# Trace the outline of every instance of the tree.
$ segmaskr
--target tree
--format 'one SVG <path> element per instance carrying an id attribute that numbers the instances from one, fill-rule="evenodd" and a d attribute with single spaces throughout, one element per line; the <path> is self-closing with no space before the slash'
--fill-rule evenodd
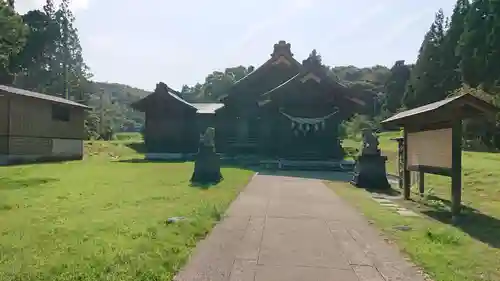
<path id="1" fill-rule="evenodd" d="M 310 54 L 309 53 L 308 59 L 311 59 L 316 61 L 320 63 L 318 64 L 322 64 L 322 58 L 320 54 L 319 55 L 316 49 L 313 49 Z"/>
<path id="2" fill-rule="evenodd" d="M 17 56 L 21 51 L 25 44 L 27 33 L 27 27 L 23 24 L 22 19 L 9 4 L 1 0 L 0 3 L 0 84 L 11 84 L 14 79 L 14 72 L 12 69 L 12 62 L 13 57 Z"/>
<path id="3" fill-rule="evenodd" d="M 391 68 L 391 72 L 389 77 L 385 85 L 385 97 L 383 102 L 385 110 L 386 110 L 390 113 L 394 113 L 401 107 L 404 95 L 408 81 L 410 77 L 410 66 L 406 65 L 404 60 L 400 60 L 395 62 L 394 66 Z"/>
<path id="4" fill-rule="evenodd" d="M 446 93 L 442 88 L 443 75 L 441 72 L 442 61 L 441 50 L 441 46 L 444 36 L 444 15 L 441 9 L 436 14 L 435 19 L 425 36 L 419 52 L 418 58 L 410 77 L 409 83 L 404 96 L 404 105 L 409 108 L 412 108 L 440 100 L 446 97 Z"/>
<path id="5" fill-rule="evenodd" d="M 53 82 L 50 88 L 50 93 L 61 95 L 67 92 L 67 96 L 76 100 L 85 100 L 84 94 L 92 89 L 88 86 L 88 81 L 91 77 L 88 67 L 84 62 L 80 42 L 78 35 L 78 31 L 73 24 L 75 20 L 74 16 L 69 7 L 69 0 L 62 0 L 58 9 L 55 13 L 55 17 L 59 30 L 59 35 L 55 44 L 55 51 L 53 54 L 54 62 L 51 66 L 53 75 Z"/>
<path id="6" fill-rule="evenodd" d="M 462 83 L 462 76 L 460 70 L 460 64 L 461 58 L 459 52 L 459 45 L 461 36 L 464 32 L 465 24 L 465 19 L 469 11 L 470 5 L 469 0 L 457 0 L 456 5 L 455 5 L 449 26 L 446 31 L 441 48 L 442 58 L 442 72 L 444 77 L 442 82 L 443 90 L 447 93 L 451 92 L 461 87 Z"/>
<path id="7" fill-rule="evenodd" d="M 22 18 L 29 30 L 25 45 L 21 52 L 11 60 L 14 66 L 17 74 L 14 84 L 19 87 L 36 91 L 45 91 L 45 85 L 50 81 L 51 70 L 49 66 L 52 59 L 50 51 L 54 43 L 58 38 L 58 29 L 56 24 L 45 12 L 37 10 L 27 12 Z"/>
<path id="8" fill-rule="evenodd" d="M 490 1 L 488 12 L 487 21 L 488 35 L 487 33 L 486 43 L 487 51 L 485 55 L 485 74 L 483 84 L 484 88 L 488 90 L 492 90 L 496 92 L 499 90 L 500 68 L 499 61 L 500 63 L 500 7 L 496 1 Z"/>
<path id="9" fill-rule="evenodd" d="M 460 57 L 460 68 L 463 79 L 467 84 L 476 87 L 480 85 L 486 75 L 486 55 L 488 51 L 487 39 L 489 20 L 488 13 L 489 7 L 488 0 L 475 0 L 471 5 L 468 13 L 465 18 L 464 32 L 461 36 L 458 50 Z"/>
<path id="10" fill-rule="evenodd" d="M 219 71 L 215 71 L 207 76 L 203 84 L 198 83 L 192 87 L 185 85 L 182 86 L 181 94 L 184 99 L 191 102 L 213 102 L 218 101 L 219 97 L 225 94 L 233 84 L 247 75 L 254 70 L 253 66 L 246 67 L 239 65 L 241 66 L 226 68 L 223 72 Z"/>
<path id="11" fill-rule="evenodd" d="M 56 11 L 55 6 L 53 0 L 46 0 L 44 7 L 43 5 L 43 10 L 47 15 L 53 19 L 55 19 L 55 13 Z"/>

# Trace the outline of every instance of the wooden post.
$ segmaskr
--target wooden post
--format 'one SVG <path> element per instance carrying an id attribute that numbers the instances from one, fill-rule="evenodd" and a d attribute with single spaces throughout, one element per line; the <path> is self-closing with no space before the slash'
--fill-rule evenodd
<path id="1" fill-rule="evenodd" d="M 421 197 L 423 197 L 425 192 L 425 173 L 421 171 L 419 171 L 419 192 Z"/>
<path id="2" fill-rule="evenodd" d="M 399 189 L 403 189 L 403 185 L 404 167 L 404 161 L 403 157 L 404 149 L 404 139 L 402 138 L 400 139 L 398 139 L 398 159 L 397 163 L 398 179 L 398 185 Z"/>
<path id="3" fill-rule="evenodd" d="M 10 146 L 12 131 L 11 133 L 12 128 L 10 127 L 12 127 L 11 122 L 12 124 L 11 107 L 11 98 L 5 95 L 1 94 L 0 93 L 0 98 L 6 100 L 6 106 L 7 104 L 6 112 L 7 116 L 6 131 L 6 145 L 5 150 L 6 148 L 5 154 L 8 155 L 10 154 Z M 1 154 L 3 152 L 1 151 L 0 151 Z"/>
<path id="4" fill-rule="evenodd" d="M 404 128 L 403 150 L 403 180 L 403 187 L 404 199 L 409 201 L 410 197 L 410 189 L 411 185 L 410 172 L 407 167 L 408 161 L 408 133 L 407 128 Z"/>
<path id="5" fill-rule="evenodd" d="M 456 221 L 457 217 L 460 214 L 461 208 L 462 178 L 461 180 L 462 172 L 462 121 L 460 120 L 455 121 L 452 127 L 452 170 L 451 174 L 452 178 L 451 194 L 452 200 L 452 215 L 453 221 Z"/>

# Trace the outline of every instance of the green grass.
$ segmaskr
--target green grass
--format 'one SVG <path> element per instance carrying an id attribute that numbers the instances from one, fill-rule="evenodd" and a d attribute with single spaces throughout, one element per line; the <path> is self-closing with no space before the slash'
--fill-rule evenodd
<path id="1" fill-rule="evenodd" d="M 478 281 L 482 280 L 493 281 L 500 281 L 500 188 L 498 184 L 500 180 L 500 154 L 463 152 L 463 216 L 457 225 L 452 224 L 450 218 L 450 179 L 445 177 L 426 175 L 426 194 L 422 199 L 416 194 L 416 190 L 412 190 L 412 201 L 395 201 L 399 204 L 420 213 L 422 217 L 414 218 L 403 217 L 371 200 L 369 193 L 363 190 L 352 188 L 349 184 L 337 183 L 331 183 L 332 188 L 342 197 L 353 204 L 399 245 L 400 249 L 408 254 L 416 264 L 420 266 L 437 281 Z M 395 171 L 396 143 L 388 140 L 395 134 L 388 135 L 384 134 L 380 138 L 382 150 L 391 160 L 388 166 L 388 170 Z M 409 225 L 413 230 L 407 232 L 394 230 L 394 226 Z"/>
<path id="2" fill-rule="evenodd" d="M 142 141 L 143 137 L 142 137 L 141 133 L 137 132 L 120 132 L 122 133 L 118 133 L 114 134 L 113 139 L 117 141 L 134 141 L 138 142 Z"/>
<path id="3" fill-rule="evenodd" d="M 43 164 L 5 167 L 0 169 L 0 280 L 65 280 L 170 280 L 186 260 L 198 240 L 204 237 L 252 175 L 251 171 L 232 168 L 223 168 L 224 182 L 206 189 L 189 186 L 189 181 L 193 168 L 193 163 L 133 163 L 126 160 L 142 157 L 121 142 L 111 143 L 98 141 L 86 144 L 87 158 L 83 161 L 52 164 Z M 186 220 L 173 224 L 167 224 L 167 219 L 174 216 L 185 216 Z"/>

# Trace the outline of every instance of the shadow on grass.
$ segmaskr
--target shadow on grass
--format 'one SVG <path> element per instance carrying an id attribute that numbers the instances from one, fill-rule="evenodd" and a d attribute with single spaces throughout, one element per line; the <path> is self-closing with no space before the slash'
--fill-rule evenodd
<path id="1" fill-rule="evenodd" d="M 59 181 L 59 179 L 51 178 L 31 178 L 27 179 L 19 179 L 15 180 L 11 179 L 0 179 L 0 190 L 16 190 L 20 189 L 31 188 L 40 187 L 48 183 Z"/>
<path id="2" fill-rule="evenodd" d="M 420 201 L 427 209 L 420 212 L 434 219 L 447 224 L 453 225 L 468 234 L 472 237 L 495 248 L 500 248 L 500 220 L 483 213 L 473 208 L 466 206 L 462 206 L 462 212 L 457 223 L 453 224 L 450 213 L 451 205 L 451 201 L 446 199 L 431 195 L 425 200 Z"/>
<path id="3" fill-rule="evenodd" d="M 223 181 L 222 179 L 220 182 L 202 183 L 198 183 L 194 182 L 190 183 L 190 187 L 201 189 L 210 189 L 210 188 L 215 186 L 219 183 Z"/>

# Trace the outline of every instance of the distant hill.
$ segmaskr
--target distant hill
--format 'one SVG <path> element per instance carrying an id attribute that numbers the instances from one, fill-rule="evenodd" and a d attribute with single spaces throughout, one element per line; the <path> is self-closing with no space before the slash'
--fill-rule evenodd
<path id="1" fill-rule="evenodd" d="M 103 97 L 102 101 L 105 114 L 104 115 L 105 124 L 109 126 L 116 132 L 139 131 L 144 123 L 144 114 L 133 110 L 130 106 L 130 104 L 150 94 L 150 92 L 137 88 L 122 84 L 102 82 L 92 82 L 93 93 L 88 105 L 96 109 L 94 113 L 99 115 L 100 103 L 101 105 L 100 94 L 103 93 Z"/>

